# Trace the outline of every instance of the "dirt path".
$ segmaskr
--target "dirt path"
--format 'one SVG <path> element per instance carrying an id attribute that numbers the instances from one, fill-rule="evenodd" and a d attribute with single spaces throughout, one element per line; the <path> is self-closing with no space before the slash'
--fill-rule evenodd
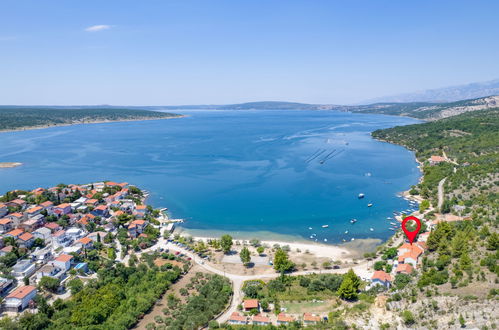
<path id="1" fill-rule="evenodd" d="M 438 202 L 437 209 L 440 213 L 444 200 L 444 190 L 443 186 L 447 178 L 445 178 L 441 180 L 438 185 Z"/>

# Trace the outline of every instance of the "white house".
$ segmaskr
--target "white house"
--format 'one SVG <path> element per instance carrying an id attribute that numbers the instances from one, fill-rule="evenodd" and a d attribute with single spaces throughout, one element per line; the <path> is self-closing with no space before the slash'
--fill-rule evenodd
<path id="1" fill-rule="evenodd" d="M 373 284 L 374 285 L 379 284 L 388 288 L 391 286 L 392 279 L 390 275 L 390 274 L 387 273 L 383 271 L 379 270 L 380 271 L 375 271 L 371 279 Z"/>
<path id="2" fill-rule="evenodd" d="M 52 263 L 55 266 L 66 271 L 70 269 L 71 268 L 71 264 L 73 257 L 73 256 L 66 254 L 62 254 L 56 258 Z"/>
<path id="3" fill-rule="evenodd" d="M 29 277 L 30 276 L 35 272 L 36 268 L 35 264 L 30 260 L 24 259 L 23 260 L 19 260 L 12 268 L 12 272 L 11 273 L 14 277 L 19 278 Z"/>
<path id="4" fill-rule="evenodd" d="M 28 305 L 31 300 L 33 300 L 37 293 L 37 288 L 33 286 L 27 285 L 29 286 L 22 286 L 17 288 L 10 293 L 5 299 L 4 305 L 6 310 L 12 312 L 19 312 L 25 309 Z"/>
<path id="5" fill-rule="evenodd" d="M 51 231 L 49 228 L 43 227 L 41 228 L 39 228 L 32 232 L 33 236 L 36 238 L 34 239 L 38 238 L 42 239 L 46 242 L 50 240 L 51 238 Z"/>

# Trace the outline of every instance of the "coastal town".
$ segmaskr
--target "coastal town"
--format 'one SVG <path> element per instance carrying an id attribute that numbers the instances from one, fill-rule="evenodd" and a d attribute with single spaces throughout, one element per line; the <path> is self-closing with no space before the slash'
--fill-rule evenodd
<path id="1" fill-rule="evenodd" d="M 312 285 L 316 276 L 344 276 L 349 274 L 359 282 L 354 290 L 382 292 L 394 289 L 396 282 L 408 281 L 422 266 L 429 236 L 439 223 L 470 220 L 459 216 L 434 214 L 432 207 L 412 213 L 422 221 L 422 230 L 413 244 L 409 243 L 400 231 L 373 253 L 365 253 L 363 257 L 356 256 L 344 249 L 315 243 L 304 245 L 269 242 L 234 240 L 227 234 L 219 240 L 212 238 L 195 238 L 174 233 L 176 220 L 170 219 L 164 211 L 145 205 L 147 194 L 134 185 L 106 181 L 80 185 L 73 184 L 23 191 L 17 190 L 6 193 L 0 200 L 0 248 L 2 315 L 16 318 L 24 313 L 37 313 L 37 297 L 43 296 L 47 302 L 70 299 L 76 284 L 80 285 L 97 278 L 102 259 L 127 265 L 141 255 L 168 253 L 183 266 L 183 274 L 188 274 L 192 266 L 199 270 L 228 278 L 232 284 L 232 297 L 226 308 L 215 318 L 216 324 L 245 325 L 279 325 L 300 324 L 306 326 L 327 322 L 332 313 L 317 300 L 316 308 L 308 305 L 304 308 L 275 300 L 269 304 L 269 297 L 248 288 L 259 281 L 271 283 L 277 281 L 286 273 L 295 277 L 312 276 Z M 376 305 L 387 309 L 389 295 L 376 295 Z M 278 269 L 278 256 L 282 252 L 288 265 Z M 148 328 L 154 328 L 154 322 L 148 324 Z M 402 215 L 396 220 L 402 222 Z M 429 161 L 437 161 L 434 156 Z"/>

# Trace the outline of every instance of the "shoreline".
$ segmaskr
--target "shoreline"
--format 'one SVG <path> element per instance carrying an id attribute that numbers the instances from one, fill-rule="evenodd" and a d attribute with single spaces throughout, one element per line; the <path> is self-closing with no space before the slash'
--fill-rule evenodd
<path id="1" fill-rule="evenodd" d="M 337 260 L 352 260 L 362 258 L 364 253 L 375 251 L 377 246 L 386 242 L 375 238 L 357 239 L 354 241 L 336 244 L 327 244 L 316 242 L 311 242 L 302 238 L 293 236 L 283 235 L 276 233 L 272 233 L 273 237 L 266 239 L 259 239 L 259 235 L 254 235 L 250 238 L 249 237 L 233 236 L 233 241 L 241 244 L 245 243 L 248 244 L 251 239 L 258 239 L 261 244 L 271 248 L 275 245 L 285 246 L 288 245 L 292 252 L 299 250 L 303 253 L 307 251 L 317 257 L 331 258 Z M 201 230 L 189 230 L 182 227 L 175 229 L 173 233 L 185 237 L 189 236 L 198 241 L 201 240 L 205 242 L 214 239 L 219 239 L 221 235 L 208 235 L 196 232 Z M 232 233 L 221 231 L 220 233 L 230 234 Z M 393 237 L 391 235 L 389 239 Z"/>
<path id="2" fill-rule="evenodd" d="M 178 116 L 152 118 L 148 117 L 140 118 L 129 119 L 109 120 L 82 121 L 77 121 L 69 123 L 48 125 L 29 126 L 21 127 L 13 129 L 0 129 L 0 133 L 16 132 L 23 131 L 44 129 L 56 127 L 62 127 L 79 125 L 96 124 L 108 123 L 123 122 L 145 121 L 156 120 L 162 120 L 175 119 L 187 117 L 187 115 L 176 115 Z"/>

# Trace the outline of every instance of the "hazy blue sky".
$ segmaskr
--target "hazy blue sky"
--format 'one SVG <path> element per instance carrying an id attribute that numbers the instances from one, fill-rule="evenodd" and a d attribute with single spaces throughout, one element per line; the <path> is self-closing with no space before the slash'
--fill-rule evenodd
<path id="1" fill-rule="evenodd" d="M 354 1 L 301 1 L 237 0 L 217 1 L 159 0 L 109 1 L 1 0 L 0 5 L 0 104 L 96 104 L 151 105 L 214 103 L 228 103 L 262 100 L 282 100 L 317 103 L 345 103 L 362 101 L 373 97 L 499 78 L 499 1 L 435 1 Z"/>

